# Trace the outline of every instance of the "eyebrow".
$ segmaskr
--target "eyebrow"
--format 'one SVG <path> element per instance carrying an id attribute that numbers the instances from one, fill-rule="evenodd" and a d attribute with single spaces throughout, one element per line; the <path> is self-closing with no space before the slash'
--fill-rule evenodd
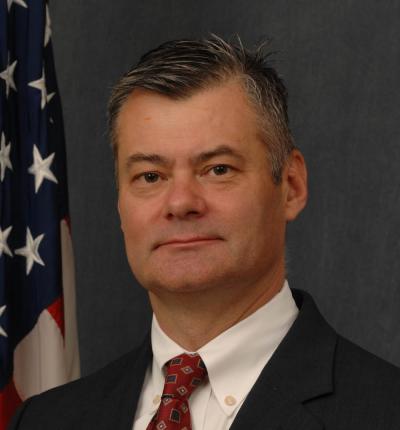
<path id="1" fill-rule="evenodd" d="M 192 158 L 191 161 L 194 165 L 195 164 L 203 163 L 215 157 L 223 155 L 227 155 L 235 158 L 240 161 L 244 161 L 245 157 L 239 152 L 227 145 L 218 145 L 215 149 L 208 151 L 202 152 Z M 126 165 L 128 169 L 133 165 L 137 163 L 143 162 L 147 162 L 158 165 L 163 167 L 167 167 L 173 164 L 172 160 L 164 156 L 157 154 L 148 154 L 140 152 L 131 155 L 127 158 Z"/>

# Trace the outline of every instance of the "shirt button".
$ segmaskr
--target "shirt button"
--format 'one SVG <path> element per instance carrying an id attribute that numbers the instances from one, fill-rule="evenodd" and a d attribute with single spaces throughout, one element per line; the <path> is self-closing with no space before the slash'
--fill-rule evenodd
<path id="1" fill-rule="evenodd" d="M 229 395 L 225 397 L 224 401 L 226 405 L 231 406 L 235 405 L 236 404 L 236 400 L 234 396 Z"/>
<path id="2" fill-rule="evenodd" d="M 157 405 L 158 404 L 160 403 L 161 397 L 158 395 L 156 395 L 153 399 L 153 404 Z"/>

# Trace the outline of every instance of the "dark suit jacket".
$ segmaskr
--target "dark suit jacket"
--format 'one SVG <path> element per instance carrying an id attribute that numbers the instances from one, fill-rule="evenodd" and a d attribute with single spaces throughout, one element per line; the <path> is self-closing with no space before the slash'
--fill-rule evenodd
<path id="1" fill-rule="evenodd" d="M 231 430 L 347 430 L 400 430 L 400 370 L 367 352 L 338 335 L 326 322 L 318 311 L 312 298 L 305 292 L 292 290 L 300 311 L 298 317 L 260 376 L 241 408 L 232 426 Z M 92 375 L 49 391 L 26 401 L 16 415 L 9 429 L 30 430 L 102 429 L 131 430 L 137 403 L 141 390 L 145 371 L 152 358 L 150 341 L 148 337 L 141 346 Z"/>

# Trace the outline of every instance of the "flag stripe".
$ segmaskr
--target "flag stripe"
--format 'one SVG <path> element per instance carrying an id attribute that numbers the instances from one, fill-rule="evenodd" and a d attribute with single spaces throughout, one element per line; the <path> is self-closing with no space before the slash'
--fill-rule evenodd
<path id="1" fill-rule="evenodd" d="M 57 324 L 60 330 L 63 337 L 65 336 L 64 312 L 63 300 L 62 297 L 60 297 L 55 300 L 47 309 L 49 313 L 50 313 Z"/>
<path id="2" fill-rule="evenodd" d="M 0 393 L 0 428 L 5 429 L 8 423 L 15 411 L 22 402 L 15 388 L 13 380 L 11 380 L 4 388 Z"/>

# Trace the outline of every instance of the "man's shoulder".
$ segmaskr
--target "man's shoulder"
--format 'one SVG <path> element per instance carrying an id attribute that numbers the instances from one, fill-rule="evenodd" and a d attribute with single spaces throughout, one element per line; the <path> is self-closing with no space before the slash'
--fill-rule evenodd
<path id="1" fill-rule="evenodd" d="M 149 357 L 148 341 L 89 375 L 34 396 L 25 401 L 14 418 L 10 429 L 40 429 L 52 428 L 55 421 L 62 424 L 59 428 L 82 428 L 82 422 L 87 417 L 92 417 L 96 413 L 93 408 L 99 408 L 106 403 L 114 401 L 122 403 L 126 397 L 125 392 L 136 385 L 141 387 Z M 139 394 L 132 391 L 132 400 Z"/>
<path id="2" fill-rule="evenodd" d="M 324 418 L 325 422 L 335 423 L 335 428 L 346 428 L 353 419 L 354 428 L 396 430 L 400 428 L 400 409 L 397 404 L 400 397 L 400 369 L 395 366 L 371 353 L 345 338 L 338 335 L 332 374 L 332 394 L 312 400 L 308 406 L 315 415 Z"/>
<path id="3" fill-rule="evenodd" d="M 310 294 L 296 289 L 294 296 L 299 308 L 299 315 L 287 337 L 279 356 L 286 360 L 286 371 L 296 383 L 287 384 L 291 393 L 295 393 L 311 413 L 326 425 L 326 429 L 351 428 L 398 430 L 400 425 L 400 409 L 396 400 L 400 398 L 400 369 L 359 346 L 339 334 L 326 321 L 319 312 L 315 303 Z M 279 369 L 279 363 L 274 367 Z"/>
<path id="4" fill-rule="evenodd" d="M 300 290 L 294 290 L 294 294 L 300 309 L 300 314 L 305 321 L 310 324 L 303 324 L 300 330 L 303 334 L 307 334 L 314 333 L 313 341 L 317 343 L 322 348 L 326 348 L 330 341 L 332 357 L 334 361 L 333 375 L 336 383 L 342 379 L 348 383 L 354 383 L 357 379 L 360 383 L 371 384 L 387 384 L 395 389 L 400 390 L 400 368 L 390 363 L 368 351 L 347 338 L 337 333 L 335 329 L 325 320 L 319 312 L 312 296 L 307 292 Z M 326 360 L 330 355 L 325 355 Z M 299 332 L 294 333 L 298 336 Z"/>
<path id="5" fill-rule="evenodd" d="M 340 379 L 345 376 L 345 382 L 348 384 L 358 381 L 365 389 L 381 386 L 385 388 L 385 391 L 388 395 L 393 390 L 400 395 L 400 368 L 377 356 L 342 336 L 338 335 L 338 339 L 336 349 L 336 358 L 335 371 L 336 379 L 339 383 Z"/>

